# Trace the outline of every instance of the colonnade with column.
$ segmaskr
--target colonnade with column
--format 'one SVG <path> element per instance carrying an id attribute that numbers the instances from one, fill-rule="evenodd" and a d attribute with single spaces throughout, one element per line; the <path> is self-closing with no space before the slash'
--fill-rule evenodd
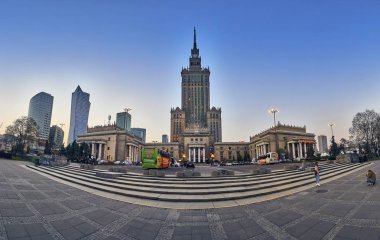
<path id="1" fill-rule="evenodd" d="M 307 149 L 309 144 L 312 144 L 314 149 L 315 149 L 315 143 L 313 142 L 308 141 L 304 141 L 300 140 L 302 141 L 292 141 L 287 143 L 287 148 L 291 159 L 303 159 L 307 157 Z"/>
<path id="2" fill-rule="evenodd" d="M 188 149 L 188 160 L 198 163 L 205 163 L 206 161 L 206 155 L 205 146 L 190 146 Z"/>
<path id="3" fill-rule="evenodd" d="M 257 158 L 262 155 L 265 155 L 268 151 L 269 153 L 269 143 L 263 143 L 255 146 L 257 147 L 255 148 L 256 152 L 256 158 Z"/>
<path id="4" fill-rule="evenodd" d="M 91 147 L 91 155 L 98 160 L 103 159 L 104 157 L 104 146 L 107 144 L 104 142 L 92 142 L 90 143 Z"/>
<path id="5" fill-rule="evenodd" d="M 138 157 L 140 152 L 140 148 L 138 146 L 131 144 L 126 143 L 126 146 L 125 159 L 131 161 L 133 163 L 139 162 L 137 161 L 139 160 Z"/>

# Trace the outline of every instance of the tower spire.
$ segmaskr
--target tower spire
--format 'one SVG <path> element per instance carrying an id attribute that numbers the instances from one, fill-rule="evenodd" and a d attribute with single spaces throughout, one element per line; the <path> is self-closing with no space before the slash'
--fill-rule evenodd
<path id="1" fill-rule="evenodd" d="M 196 30 L 194 25 L 194 40 L 193 49 L 196 49 L 197 48 L 196 39 Z"/>

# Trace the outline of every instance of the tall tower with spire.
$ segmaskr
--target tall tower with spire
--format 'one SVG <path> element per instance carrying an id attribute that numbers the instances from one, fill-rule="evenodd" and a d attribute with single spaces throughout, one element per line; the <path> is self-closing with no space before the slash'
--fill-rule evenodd
<path id="1" fill-rule="evenodd" d="M 189 59 L 189 67 L 182 69 L 181 73 L 182 81 L 182 110 L 185 111 L 186 117 L 186 127 L 190 127 L 190 125 L 195 125 L 201 127 L 207 127 L 207 112 L 210 108 L 210 81 L 209 83 L 210 72 L 208 68 L 202 68 L 201 63 L 201 58 L 199 54 L 199 49 L 197 48 L 196 35 L 196 30 L 194 27 L 194 38 L 193 47 L 191 50 L 191 55 Z"/>
<path id="2" fill-rule="evenodd" d="M 182 68 L 181 75 L 181 108 L 171 108 L 171 142 L 180 142 L 180 154 L 184 154 L 189 150 L 188 155 L 192 156 L 196 161 L 202 162 L 204 157 L 212 151 L 214 143 L 222 141 L 221 124 L 221 109 L 213 107 L 210 109 L 210 69 L 202 67 L 196 36 L 196 30 L 194 26 L 193 45 L 189 59 L 189 67 Z"/>

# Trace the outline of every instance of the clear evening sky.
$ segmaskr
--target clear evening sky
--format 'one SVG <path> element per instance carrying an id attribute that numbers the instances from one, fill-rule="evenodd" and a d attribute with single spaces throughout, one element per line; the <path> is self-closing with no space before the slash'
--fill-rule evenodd
<path id="1" fill-rule="evenodd" d="M 65 123 L 65 140 L 68 134 L 71 94 L 79 84 L 85 92 L 90 93 L 91 108 L 89 118 L 89 126 L 104 124 L 109 114 L 114 122 L 117 113 L 127 107 L 132 108 L 132 127 L 147 128 L 147 141 L 161 141 L 161 134 L 170 134 L 170 109 L 181 105 L 181 68 L 187 66 L 193 39 L 193 26 L 197 28 L 197 41 L 204 67 L 210 66 L 211 76 L 211 106 L 222 107 L 222 123 L 223 141 L 249 141 L 249 137 L 273 125 L 273 116 L 267 113 L 269 108 L 276 107 L 281 111 L 276 118 L 282 123 L 306 126 L 309 133 L 331 135 L 328 123 L 335 123 L 334 130 L 337 139 L 348 136 L 348 131 L 355 113 L 369 109 L 380 110 L 380 1 L 320 1 L 253 0 L 241 1 L 173 1 L 45 0 L 1 0 L 0 5 L 0 121 L 4 123 L 0 133 L 17 118 L 28 114 L 29 99 L 39 92 L 44 91 L 54 96 L 52 124 Z"/>

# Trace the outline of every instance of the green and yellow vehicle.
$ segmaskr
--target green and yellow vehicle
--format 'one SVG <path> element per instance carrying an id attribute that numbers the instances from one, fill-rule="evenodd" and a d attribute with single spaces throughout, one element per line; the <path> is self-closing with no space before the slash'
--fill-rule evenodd
<path id="1" fill-rule="evenodd" d="M 165 151 L 161 150 L 157 148 L 150 148 L 146 147 L 142 149 L 141 154 L 142 163 L 142 167 L 146 169 L 157 169 L 168 168 L 170 165 L 170 161 L 171 157 L 170 154 Z"/>

